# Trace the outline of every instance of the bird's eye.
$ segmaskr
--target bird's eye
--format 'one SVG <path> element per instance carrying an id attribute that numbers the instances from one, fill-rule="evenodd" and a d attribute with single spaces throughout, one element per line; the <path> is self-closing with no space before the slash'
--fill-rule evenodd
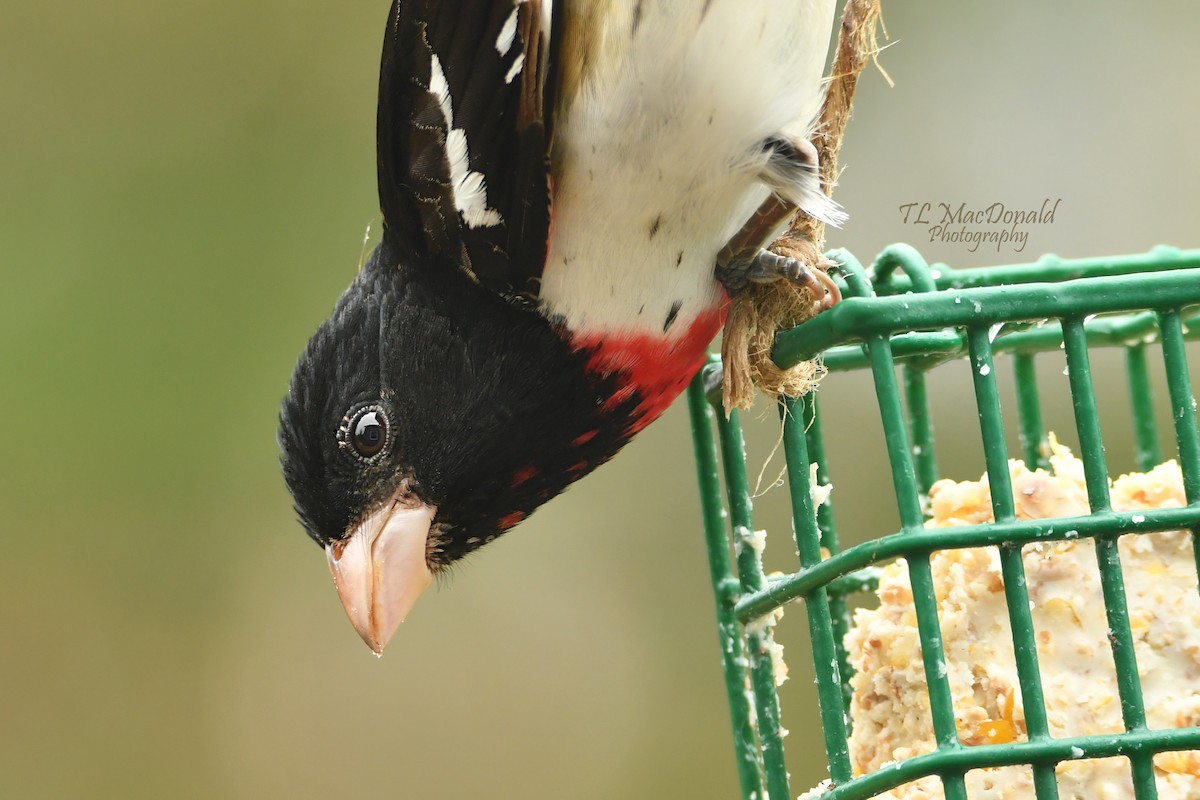
<path id="1" fill-rule="evenodd" d="M 370 458 L 375 456 L 383 450 L 387 442 L 388 433 L 386 416 L 379 407 L 369 406 L 358 411 L 351 420 L 348 431 L 350 444 L 359 455 L 365 458 Z"/>

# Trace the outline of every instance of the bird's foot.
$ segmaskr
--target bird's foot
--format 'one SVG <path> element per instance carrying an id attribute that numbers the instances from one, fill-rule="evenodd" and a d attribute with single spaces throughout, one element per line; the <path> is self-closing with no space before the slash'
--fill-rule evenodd
<path id="1" fill-rule="evenodd" d="M 731 293 L 739 291 L 749 283 L 767 284 L 780 280 L 786 280 L 796 286 L 806 288 L 820 304 L 820 310 L 826 310 L 841 301 L 841 292 L 833 278 L 822 269 L 812 267 L 798 259 L 777 254 L 764 249 L 760 251 L 748 262 L 716 268 L 717 277 Z"/>

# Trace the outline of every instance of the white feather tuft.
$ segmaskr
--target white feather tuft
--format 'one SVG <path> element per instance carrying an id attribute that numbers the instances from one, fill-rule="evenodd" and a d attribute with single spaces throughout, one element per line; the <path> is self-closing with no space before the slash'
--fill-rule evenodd
<path id="1" fill-rule="evenodd" d="M 429 91 L 438 101 L 448 127 L 453 125 L 452 108 L 449 87 L 439 59 L 433 55 L 431 69 L 431 77 Z"/>
<path id="2" fill-rule="evenodd" d="M 525 53 L 520 53 L 509 70 L 504 79 L 506 84 L 510 84 L 513 80 L 520 72 L 524 65 L 525 59 Z"/>
<path id="3" fill-rule="evenodd" d="M 465 223 L 472 228 L 496 226 L 503 221 L 499 212 L 488 206 L 486 181 L 482 174 L 469 168 L 469 149 L 465 131 L 453 126 L 453 105 L 447 81 L 439 59 L 435 54 L 432 58 L 430 91 L 438 100 L 449 130 L 446 143 L 446 153 L 451 173 L 451 182 L 456 207 Z"/>
<path id="4" fill-rule="evenodd" d="M 513 11 L 506 20 L 499 33 L 495 43 L 496 50 L 501 56 L 505 56 L 511 48 L 515 38 L 518 20 L 518 9 L 514 7 Z"/>

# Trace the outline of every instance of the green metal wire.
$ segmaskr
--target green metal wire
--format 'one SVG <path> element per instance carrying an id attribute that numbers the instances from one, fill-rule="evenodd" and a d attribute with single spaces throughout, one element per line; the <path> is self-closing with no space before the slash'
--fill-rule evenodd
<path id="1" fill-rule="evenodd" d="M 903 368 L 906 401 L 908 410 L 912 445 L 912 453 L 916 466 L 921 494 L 926 496 L 938 477 L 938 473 L 931 415 L 929 409 L 926 387 L 926 371 L 910 363 Z"/>
<path id="2" fill-rule="evenodd" d="M 737 598 L 734 607 L 738 620 L 745 622 L 759 617 L 775 608 L 802 597 L 816 586 L 849 576 L 866 567 L 913 553 L 926 554 L 939 550 L 1063 541 L 1106 535 L 1117 535 L 1128 532 L 1145 533 L 1193 528 L 1200 524 L 1200 509 L 1195 504 L 1179 509 L 1151 509 L 1135 512 L 1099 514 L 1038 520 L 960 526 L 950 530 L 932 530 L 892 534 L 842 550 L 813 567 L 774 580 L 762 591 Z"/>
<path id="3" fill-rule="evenodd" d="M 846 702 L 843 696 L 843 674 L 848 674 L 844 650 L 840 651 L 826 586 L 818 586 L 805 597 L 814 663 L 825 666 L 816 673 L 823 728 L 833 734 L 826 738 L 827 756 L 831 778 L 843 783 L 853 777 L 847 744 Z M 802 427 L 805 415 L 797 412 L 797 402 L 781 403 L 790 494 L 793 499 L 793 526 L 801 566 L 807 568 L 821 562 L 822 533 L 818 526 L 816 511 L 813 506 L 808 442 Z"/>
<path id="4" fill-rule="evenodd" d="M 831 583 L 826 593 L 839 675 L 847 677 L 842 680 L 843 712 L 848 714 L 852 694 L 848 682 L 850 671 L 847 651 L 844 644 L 845 637 L 849 630 L 849 613 L 845 595 L 874 588 L 878 574 L 860 574 L 856 576 L 846 576 Z M 790 463 L 794 459 L 800 468 L 806 459 L 816 466 L 815 476 L 818 484 L 826 486 L 830 482 L 825 455 L 822 427 L 818 411 L 818 394 L 812 391 L 802 401 L 805 451 L 801 451 L 799 444 L 790 444 L 796 431 L 784 429 L 785 455 L 789 460 L 789 481 L 797 480 L 791 473 Z M 820 547 L 827 553 L 837 552 L 840 548 L 833 512 L 834 499 L 828 496 L 816 511 L 816 521 Z M 795 402 L 785 402 L 782 409 L 786 420 L 795 425 Z M 791 489 L 792 497 L 803 488 L 796 486 Z M 802 566 L 810 566 L 818 562 L 805 563 L 801 549 Z M 803 527 L 797 526 L 798 537 Z M 851 585 L 857 579 L 859 583 Z"/>
<path id="5" fill-rule="evenodd" d="M 1154 395 L 1148 371 L 1145 345 L 1139 343 L 1128 347 L 1126 351 L 1126 362 L 1136 447 L 1135 460 L 1138 470 L 1145 472 L 1162 462 L 1154 411 Z"/>
<path id="6" fill-rule="evenodd" d="M 819 356 L 830 370 L 871 369 L 901 529 L 842 550 L 831 502 L 813 507 L 812 466 L 818 483 L 828 483 L 826 437 L 837 449 L 837 433 L 824 430 L 816 395 L 780 404 L 798 569 L 779 578 L 764 578 L 759 551 L 749 545 L 753 528 L 740 420 L 716 415 L 712 366 L 688 389 L 703 512 L 742 795 L 745 800 L 790 797 L 769 647 L 773 630 L 759 620 L 799 598 L 805 601 L 831 785 L 826 798 L 841 800 L 863 799 L 921 777 L 938 775 L 948 800 L 966 800 L 965 775 L 970 770 L 1006 765 L 1030 765 L 1037 799 L 1058 798 L 1055 766 L 1062 761 L 1117 756 L 1129 758 L 1136 798 L 1157 798 L 1153 761 L 1155 753 L 1200 748 L 1200 727 L 1148 731 L 1117 542 L 1120 536 L 1184 529 L 1200 534 L 1200 434 L 1185 342 L 1200 339 L 1200 252 L 1159 247 L 1144 255 L 1070 260 L 1047 256 L 1036 262 L 970 271 L 928 264 L 911 246 L 894 244 L 867 269 L 845 250 L 829 254 L 840 268 L 845 298 L 837 307 L 778 337 L 773 357 L 781 368 Z M 1096 551 L 1125 731 L 1120 733 L 1055 739 L 1050 737 L 1022 557 L 1025 544 L 1090 538 Z M 937 750 L 855 777 L 847 745 L 851 671 L 843 641 L 850 627 L 849 596 L 875 587 L 881 564 L 902 556 L 908 565 Z M 998 547 L 1028 741 L 968 747 L 958 740 L 929 558 L 936 550 Z M 1089 348 L 1109 346 L 1125 349 L 1137 468 L 1144 471 L 1161 462 L 1148 345 L 1159 341 L 1187 506 L 1120 513 L 1111 510 L 1106 456 L 1091 374 Z M 1037 353 L 1063 348 L 1091 513 L 1063 519 L 1017 520 L 995 358 L 1012 355 L 1020 454 L 1031 468 L 1048 466 L 1048 445 L 1036 372 Z M 932 367 L 964 357 L 971 371 L 995 523 L 926 530 L 923 503 L 939 473 L 928 393 Z M 724 471 L 728 515 L 721 496 L 720 469 Z"/>
<path id="7" fill-rule="evenodd" d="M 688 399 L 693 425 L 695 452 L 711 577 L 716 605 L 719 639 L 736 750 L 739 777 L 743 798 L 758 797 L 762 790 L 757 742 L 745 696 L 745 687 L 747 682 L 745 646 L 734 611 L 734 605 L 739 593 L 739 584 L 732 571 L 725 529 L 726 512 L 721 501 L 716 447 L 710 433 L 714 413 L 706 398 L 698 379 L 688 389 Z"/>
<path id="8" fill-rule="evenodd" d="M 1016 352 L 1013 360 L 1014 366 L 1014 380 L 1016 388 L 1021 447 L 1026 464 L 1031 468 L 1049 469 L 1050 465 L 1048 455 L 1049 447 L 1042 416 L 1034 352 Z"/>
<path id="9" fill-rule="evenodd" d="M 867 343 L 889 458 L 903 536 L 910 536 L 922 530 L 924 519 L 920 498 L 921 494 L 912 460 L 889 341 L 885 335 L 876 334 L 869 337 Z M 923 665 L 927 682 L 934 733 L 940 751 L 952 751 L 959 748 L 952 699 L 937 613 L 937 601 L 928 553 L 917 553 L 907 561 L 916 613 Z M 940 774 L 946 800 L 967 800 L 964 772 L 949 770 Z"/>
<path id="10" fill-rule="evenodd" d="M 1184 336 L 1180 312 L 1166 309 L 1160 316 L 1162 333 L 1162 345 L 1177 442 L 1183 475 L 1185 495 L 1189 505 L 1200 503 L 1200 432 L 1197 425 L 1196 412 L 1197 405 L 1192 386 L 1184 344 Z"/>
<path id="11" fill-rule="evenodd" d="M 774 666 L 770 653 L 771 632 L 769 627 L 751 624 L 746 627 L 746 649 L 749 656 L 751 684 L 754 697 L 765 789 L 768 796 L 789 797 L 788 777 L 784 759 L 778 697 L 776 693 Z M 730 520 L 733 526 L 736 558 L 742 592 L 747 594 L 761 591 L 765 583 L 760 552 L 752 544 L 753 529 L 752 506 L 744 462 L 745 447 L 738 415 L 735 410 L 729 417 L 717 420 L 730 509 Z"/>
<path id="12" fill-rule="evenodd" d="M 988 329 L 975 327 L 968 330 L 971 356 L 970 360 L 994 517 L 997 522 L 1014 522 L 1016 516 L 999 395 Z M 1046 741 L 1050 736 L 1036 651 L 1036 641 L 1020 545 L 1004 544 L 999 549 L 1007 608 L 1010 618 L 1018 678 L 1023 700 L 1027 732 L 1030 741 Z M 1057 800 L 1058 794 L 1054 765 L 1033 764 L 1034 789 L 1037 800 Z"/>

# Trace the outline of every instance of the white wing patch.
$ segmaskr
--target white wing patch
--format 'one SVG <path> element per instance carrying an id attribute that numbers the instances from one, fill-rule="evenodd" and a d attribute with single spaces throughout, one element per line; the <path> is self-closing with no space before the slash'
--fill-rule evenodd
<path id="1" fill-rule="evenodd" d="M 486 181 L 481 173 L 469 170 L 469 153 L 465 130 L 453 127 L 453 107 L 448 84 L 439 59 L 433 54 L 431 69 L 430 91 L 437 99 L 449 130 L 447 141 L 447 156 L 451 171 L 451 180 L 456 207 L 469 228 L 498 226 L 503 220 L 499 212 L 488 207 Z"/>
<path id="2" fill-rule="evenodd" d="M 503 57 L 509 52 L 515 39 L 518 20 L 518 10 L 515 6 L 512 12 L 503 25 L 497 38 L 495 44 L 497 52 Z"/>
<path id="3" fill-rule="evenodd" d="M 509 85 L 520 72 L 525 62 L 525 54 L 521 52 L 513 63 L 505 77 L 505 83 Z"/>

